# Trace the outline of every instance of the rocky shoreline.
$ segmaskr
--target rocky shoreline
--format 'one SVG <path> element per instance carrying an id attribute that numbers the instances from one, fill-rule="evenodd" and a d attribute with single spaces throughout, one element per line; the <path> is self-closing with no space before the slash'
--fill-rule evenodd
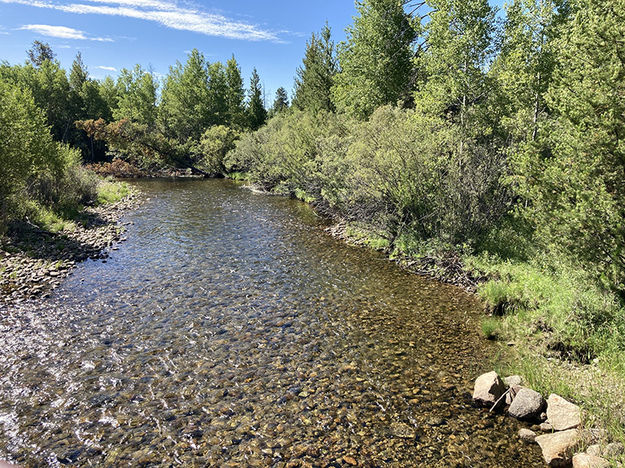
<path id="1" fill-rule="evenodd" d="M 489 411 L 505 412 L 509 416 L 532 425 L 528 428 L 524 428 L 519 431 L 519 438 L 529 444 L 539 444 L 545 462 L 552 467 L 595 468 L 605 468 L 612 466 L 608 459 L 622 456 L 625 452 L 625 447 L 620 442 L 611 442 L 605 430 L 592 427 L 585 427 L 584 413 L 580 407 L 553 393 L 546 399 L 539 393 L 523 385 L 523 378 L 519 376 L 512 376 L 502 379 L 493 371 L 476 378 L 472 399 L 479 406 L 489 408 Z"/>
<path id="2" fill-rule="evenodd" d="M 123 233 L 126 228 L 118 223 L 123 215 L 141 204 L 142 198 L 138 193 L 133 192 L 122 200 L 115 203 L 85 208 L 81 222 L 76 222 L 72 228 L 56 233 L 46 231 L 26 221 L 12 225 L 6 235 L 0 239 L 0 304 L 15 303 L 38 297 L 47 297 L 51 291 L 59 285 L 62 279 L 69 275 L 77 264 L 88 259 L 107 258 L 109 249 L 116 250 L 115 244 L 124 241 Z"/>

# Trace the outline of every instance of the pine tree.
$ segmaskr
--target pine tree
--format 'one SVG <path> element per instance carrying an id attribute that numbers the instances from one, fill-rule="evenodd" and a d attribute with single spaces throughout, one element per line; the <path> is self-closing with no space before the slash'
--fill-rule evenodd
<path id="1" fill-rule="evenodd" d="M 354 20 L 353 26 L 347 28 L 347 43 L 340 43 L 338 56 L 341 70 L 335 78 L 335 85 L 332 90 L 333 100 L 337 108 L 360 118 L 367 118 L 377 107 L 387 104 L 393 104 L 409 98 L 413 73 L 413 54 L 412 47 L 416 34 L 413 22 L 405 12 L 401 0 L 357 0 L 357 8 L 359 15 Z"/>
<path id="2" fill-rule="evenodd" d="M 226 70 L 221 62 L 214 62 L 208 68 L 208 92 L 210 116 L 208 126 L 217 125 L 225 125 L 228 121 L 228 86 Z"/>
<path id="3" fill-rule="evenodd" d="M 35 40 L 30 50 L 27 51 L 28 56 L 30 61 L 35 67 L 39 67 L 46 61 L 52 61 L 55 59 L 55 55 L 48 43 L 44 43 L 37 40 Z"/>
<path id="4" fill-rule="evenodd" d="M 337 72 L 337 61 L 335 55 L 335 47 L 331 37 L 331 31 L 327 23 L 319 35 L 313 33 L 306 46 L 306 51 L 302 66 L 297 69 L 293 105 L 301 109 L 310 110 L 314 112 L 319 110 L 334 111 L 335 109 L 331 96 L 331 91 L 334 77 Z"/>
<path id="5" fill-rule="evenodd" d="M 256 130 L 262 126 L 263 126 L 267 119 L 267 112 L 264 106 L 260 81 L 260 78 L 255 67 L 251 75 L 248 108 L 249 127 L 253 130 Z"/>
<path id="6" fill-rule="evenodd" d="M 275 100 L 272 107 L 271 114 L 272 116 L 277 114 L 289 108 L 289 101 L 287 92 L 284 87 L 280 87 L 276 92 Z"/>
<path id="7" fill-rule="evenodd" d="M 241 130 L 246 124 L 245 97 L 245 92 L 240 68 L 234 56 L 228 60 L 226 68 L 226 81 L 227 85 L 226 96 L 227 115 L 226 124 Z"/>

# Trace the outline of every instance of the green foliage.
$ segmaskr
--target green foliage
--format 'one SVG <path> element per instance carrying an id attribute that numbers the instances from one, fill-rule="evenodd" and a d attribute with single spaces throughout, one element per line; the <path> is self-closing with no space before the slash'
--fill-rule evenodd
<path id="1" fill-rule="evenodd" d="M 196 165 L 209 174 L 214 175 L 225 175 L 224 159 L 227 153 L 235 148 L 235 142 L 239 136 L 238 132 L 222 125 L 211 127 L 204 132 L 200 140 L 197 150 L 197 160 Z"/>
<path id="2" fill-rule="evenodd" d="M 275 99 L 272 108 L 270 112 L 270 118 L 277 114 L 286 110 L 289 108 L 289 101 L 287 92 L 285 88 L 281 87 L 276 91 Z"/>
<path id="3" fill-rule="evenodd" d="M 97 204 L 102 205 L 116 203 L 127 197 L 131 192 L 130 186 L 126 183 L 117 182 L 110 179 L 100 181 L 97 186 Z"/>
<path id="4" fill-rule="evenodd" d="M 262 88 L 261 90 L 260 78 L 256 69 L 254 69 L 250 81 L 249 100 L 247 110 L 249 122 L 249 126 L 252 130 L 256 130 L 265 124 L 267 117 L 267 112 L 264 106 Z"/>
<path id="5" fill-rule="evenodd" d="M 117 106 L 113 112 L 113 116 L 116 120 L 127 119 L 152 128 L 156 125 L 157 111 L 156 105 L 158 84 L 153 75 L 149 72 L 144 70 L 140 65 L 136 65 L 133 70 L 122 69 L 116 85 L 117 89 Z"/>
<path id="6" fill-rule="evenodd" d="M 500 324 L 498 319 L 493 317 L 484 317 L 481 321 L 481 330 L 483 334 L 487 339 L 492 340 L 497 339 L 499 334 L 499 330 Z"/>
<path id="7" fill-rule="evenodd" d="M 311 39 L 307 42 L 305 55 L 302 66 L 297 69 L 297 75 L 295 81 L 295 88 L 293 104 L 300 109 L 314 112 L 321 111 L 334 111 L 334 105 L 331 98 L 331 91 L 334 77 L 338 70 L 334 44 L 331 38 L 331 31 L 327 23 L 319 35 L 312 33 Z"/>
<path id="8" fill-rule="evenodd" d="M 247 126 L 247 122 L 245 106 L 245 92 L 240 68 L 234 56 L 228 60 L 226 68 L 226 80 L 227 86 L 226 95 L 227 117 L 226 124 L 236 129 L 241 130 Z"/>
<path id="9" fill-rule="evenodd" d="M 332 90 L 333 101 L 338 109 L 362 120 L 372 114 L 377 107 L 389 104 L 394 105 L 399 101 L 408 99 L 411 91 L 413 70 L 412 61 L 412 44 L 416 35 L 413 22 L 404 11 L 403 2 L 398 0 L 357 0 L 356 5 L 358 16 L 354 18 L 354 25 L 347 28 L 347 41 L 339 45 L 338 54 L 341 70 L 335 77 L 335 84 Z"/>
<path id="10" fill-rule="evenodd" d="M 625 132 L 625 46 L 622 39 L 625 34 L 625 5 L 617 0 L 606 1 L 584 0 L 579 2 L 573 19 L 555 45 L 559 59 L 555 72 L 554 84 L 548 92 L 547 101 L 554 115 L 541 125 L 538 140 L 525 146 L 524 151 L 518 151 L 513 158 L 515 173 L 513 180 L 518 193 L 528 201 L 521 208 L 523 216 L 536 227 L 536 240 L 547 250 L 565 253 L 581 261 L 590 272 L 607 287 L 625 297 L 625 192 L 625 144 L 622 136 Z"/>

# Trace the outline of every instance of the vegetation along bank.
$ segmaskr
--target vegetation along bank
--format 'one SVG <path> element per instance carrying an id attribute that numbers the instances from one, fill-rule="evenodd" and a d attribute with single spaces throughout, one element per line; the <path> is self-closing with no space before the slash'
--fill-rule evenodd
<path id="1" fill-rule="evenodd" d="M 254 73 L 246 93 L 237 61 L 210 63 L 195 49 L 160 82 L 141 67 L 122 71 L 118 80 L 90 81 L 78 57 L 68 79 L 44 47 L 29 66 L 0 66 L 3 126 L 25 122 L 8 134 L 21 136 L 19 146 L 10 139 L 0 147 L 4 154 L 24 154 L 2 186 L 3 210 L 22 220 L 30 208 L 50 206 L 61 212 L 64 202 L 45 173 L 60 170 L 81 194 L 84 178 L 77 151 L 58 141 L 80 148 L 83 160 L 93 162 L 117 158 L 144 172 L 176 167 L 203 176 L 226 176 L 246 180 L 260 189 L 308 201 L 321 213 L 342 222 L 344 234 L 434 275 L 445 276 L 444 266 L 453 267 L 483 299 L 488 310 L 481 326 L 485 336 L 501 343 L 493 364 L 502 375 L 522 374 L 530 387 L 545 395 L 555 393 L 582 405 L 587 424 L 598 422 L 608 430 L 613 440 L 625 440 L 623 389 L 625 378 L 625 35 L 625 4 L 619 0 L 512 0 L 499 17 L 486 0 L 427 0 L 422 6 L 391 0 L 362 0 L 345 42 L 335 46 L 328 26 L 311 37 L 297 75 L 291 104 L 284 89 L 279 90 L 271 111 L 264 109 L 259 74 Z M 53 137 L 38 139 L 36 130 L 51 124 Z M 77 109 L 61 120 L 61 110 Z M 58 104 L 51 96 L 69 96 Z"/>

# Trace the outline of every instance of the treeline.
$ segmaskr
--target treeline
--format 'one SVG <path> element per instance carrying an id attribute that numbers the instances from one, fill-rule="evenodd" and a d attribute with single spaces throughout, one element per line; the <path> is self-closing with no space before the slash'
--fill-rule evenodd
<path id="1" fill-rule="evenodd" d="M 132 70 L 122 69 L 117 79 L 96 80 L 91 78 L 79 52 L 69 71 L 63 69 L 48 44 L 35 41 L 23 66 L 0 63 L 0 233 L 5 231 L 9 220 L 41 217 L 43 213 L 69 215 L 78 211 L 80 205 L 96 202 L 99 179 L 82 164 L 111 160 L 118 156 L 142 170 L 160 169 L 164 167 L 191 168 L 194 172 L 206 175 L 221 175 L 223 158 L 241 132 L 256 130 L 268 119 L 260 79 L 255 69 L 252 75 L 249 90 L 245 89 L 239 65 L 233 56 L 225 66 L 219 62 L 209 63 L 198 50 L 191 51 L 185 64 L 177 63 L 162 81 L 138 64 Z M 277 109 L 289 106 L 286 92 L 281 88 L 282 99 L 276 102 Z"/>

